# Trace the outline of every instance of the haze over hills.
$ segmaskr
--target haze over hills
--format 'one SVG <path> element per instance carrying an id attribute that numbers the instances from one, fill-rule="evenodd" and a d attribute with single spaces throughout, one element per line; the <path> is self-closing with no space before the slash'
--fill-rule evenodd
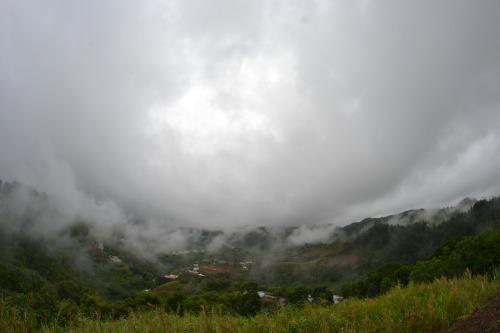
<path id="1" fill-rule="evenodd" d="M 307 302 L 329 307 L 343 297 L 374 297 L 397 287 L 404 287 L 410 282 L 430 282 L 443 275 L 450 278 L 468 272 L 494 275 L 500 256 L 500 197 L 479 200 L 464 199 L 457 206 L 431 210 L 416 209 L 378 218 L 369 218 L 341 227 L 331 225 L 283 227 L 244 227 L 231 230 L 199 229 L 189 227 L 160 230 L 153 236 L 146 220 L 134 216 L 108 225 L 102 212 L 86 211 L 84 215 L 72 215 L 60 207 L 60 202 L 51 196 L 16 182 L 2 182 L 0 188 L 0 283 L 1 301 L 11 311 L 30 313 L 29 325 L 39 327 L 49 320 L 61 325 L 77 325 L 76 314 L 86 317 L 104 314 L 110 320 L 132 316 L 135 311 L 163 310 L 180 315 L 184 310 L 191 316 L 197 316 L 208 308 L 214 313 L 235 316 L 253 316 L 263 311 L 275 311 L 289 302 L 292 306 L 290 312 L 299 309 Z"/>
<path id="2" fill-rule="evenodd" d="M 114 319 L 158 315 L 157 322 L 165 332 L 164 308 L 177 323 L 184 313 L 247 316 L 265 313 L 278 323 L 291 323 L 291 317 L 315 318 L 310 326 L 297 326 L 291 331 L 352 330 L 353 321 L 339 327 L 339 320 L 313 307 L 298 311 L 285 310 L 290 316 L 276 319 L 282 312 L 277 298 L 283 296 L 299 309 L 309 297 L 319 299 L 316 305 L 334 306 L 333 293 L 367 298 L 413 283 L 428 283 L 442 276 L 452 280 L 468 269 L 477 281 L 464 277 L 461 283 L 488 285 L 491 291 L 498 285 L 500 192 L 500 1 L 375 1 L 363 0 L 341 1 L 189 0 L 93 1 L 0 1 L 0 180 L 0 332 L 13 327 L 30 332 L 51 322 L 56 331 L 86 322 L 100 328 L 93 319 L 100 313 Z M 425 293 L 422 305 L 413 311 L 401 302 L 389 320 L 402 326 L 388 326 L 393 331 L 439 331 L 468 312 L 458 308 L 428 307 Z M 423 312 L 440 324 L 404 326 Z M 438 295 L 454 281 L 431 282 Z M 463 303 L 472 308 L 479 295 L 463 294 Z M 421 286 L 409 285 L 410 293 L 417 293 Z M 236 326 L 255 327 L 241 321 Z"/>
<path id="3" fill-rule="evenodd" d="M 454 236 L 472 235 L 494 221 L 498 212 L 497 197 L 488 203 L 493 207 L 492 215 L 482 222 L 471 217 L 473 208 L 484 202 L 468 198 L 459 202 L 456 206 L 430 210 L 418 209 L 378 218 L 369 218 L 340 227 L 331 224 L 282 227 L 244 227 L 229 229 L 203 229 L 184 227 L 157 229 L 157 225 L 135 216 L 109 215 L 109 211 L 96 204 L 87 206 L 87 211 L 74 215 L 65 210 L 57 200 L 48 194 L 38 192 L 34 189 L 16 182 L 2 182 L 0 188 L 0 224 L 5 254 L 25 243 L 40 242 L 54 251 L 69 249 L 86 263 L 95 259 L 89 249 L 104 249 L 102 260 L 131 258 L 132 262 L 148 262 L 139 266 L 146 267 L 144 272 L 137 271 L 139 276 L 178 273 L 191 261 L 205 259 L 232 263 L 255 262 L 247 277 L 268 285 L 298 282 L 309 283 L 321 282 L 339 283 L 352 275 L 359 275 L 388 261 L 398 261 L 413 262 L 424 259 L 441 243 Z"/>
<path id="4" fill-rule="evenodd" d="M 1 183 L 0 220 L 2 225 L 6 230 L 27 232 L 40 237 L 49 237 L 58 234 L 76 224 L 81 223 L 88 225 L 96 240 L 103 241 L 109 238 L 125 242 L 144 253 L 156 253 L 187 250 L 206 250 L 214 252 L 223 248 L 242 248 L 254 252 L 265 250 L 285 248 L 310 243 L 328 243 L 357 235 L 379 223 L 404 226 L 423 222 L 433 225 L 441 223 L 458 214 L 468 212 L 477 200 L 468 198 L 461 201 L 455 206 L 443 208 L 410 210 L 400 213 L 378 218 L 369 218 L 340 227 L 332 224 L 275 227 L 271 226 L 255 227 L 251 226 L 217 229 L 186 227 L 167 227 L 159 230 L 155 223 L 152 230 L 148 221 L 134 215 L 124 215 L 111 214 L 98 203 L 87 206 L 89 210 L 78 214 L 70 214 L 56 199 L 45 193 L 40 193 L 33 188 L 14 181 Z M 112 207 L 118 211 L 120 207 Z"/>

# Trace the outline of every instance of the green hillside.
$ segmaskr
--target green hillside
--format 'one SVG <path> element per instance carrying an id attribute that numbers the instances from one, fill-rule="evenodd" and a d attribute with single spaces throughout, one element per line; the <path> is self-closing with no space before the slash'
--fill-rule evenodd
<path id="1" fill-rule="evenodd" d="M 490 228 L 495 229 L 499 227 L 500 215 L 500 198 L 478 201 L 466 212 L 456 212 L 447 220 L 436 225 L 425 221 L 418 221 L 405 225 L 391 225 L 386 222 L 393 217 L 377 219 L 369 219 L 341 228 L 340 232 L 347 236 L 326 244 L 308 244 L 284 250 L 269 256 L 261 256 L 251 272 L 251 278 L 263 284 L 278 286 L 293 284 L 329 284 L 333 286 L 339 286 L 346 282 L 358 279 L 377 267 L 392 262 L 403 262 L 409 264 L 414 264 L 418 261 L 425 260 L 434 253 L 439 246 L 451 238 L 474 235 L 478 232 Z"/>
<path id="2" fill-rule="evenodd" d="M 219 326 L 218 330 L 259 331 L 258 325 L 295 330 L 324 329 L 369 330 L 383 324 L 397 331 L 445 328 L 477 306 L 477 301 L 493 294 L 498 284 L 498 271 L 500 264 L 500 198 L 476 201 L 468 210 L 441 214 L 439 223 L 415 219 L 421 212 L 405 212 L 409 224 L 389 224 L 394 217 L 366 220 L 338 229 L 329 242 L 296 246 L 272 247 L 273 240 L 280 239 L 265 228 L 235 236 L 234 242 L 214 252 L 194 250 L 145 256 L 124 242 L 119 235 L 102 236 L 92 221 L 74 220 L 56 231 L 42 234 L 35 233 L 42 217 L 47 217 L 50 198 L 33 190 L 23 190 L 27 203 L 21 211 L 16 204 L 16 188 L 12 186 L 0 192 L 0 273 L 1 331 L 21 331 L 63 327 L 84 331 L 97 323 L 113 330 L 122 330 L 131 325 L 171 325 L 187 331 L 194 327 Z M 405 298 L 415 298 L 419 292 L 434 300 L 437 292 L 444 294 L 446 288 L 455 288 L 449 299 L 458 297 L 455 306 L 437 299 L 434 314 L 424 312 L 422 295 L 408 313 L 395 312 L 394 307 Z M 388 323 L 374 317 L 372 306 L 386 308 Z M 470 294 L 460 294 L 460 288 L 472 290 L 477 282 L 487 287 Z M 414 323 L 399 319 L 413 311 L 421 316 Z M 372 319 L 361 323 L 354 314 L 345 318 L 339 314 L 355 313 Z M 350 299 L 340 304 L 333 304 L 334 294 Z M 354 298 L 376 298 L 372 301 L 354 301 Z M 202 239 L 207 242 L 211 236 L 209 232 Z M 470 296 L 475 302 L 465 301 Z"/>

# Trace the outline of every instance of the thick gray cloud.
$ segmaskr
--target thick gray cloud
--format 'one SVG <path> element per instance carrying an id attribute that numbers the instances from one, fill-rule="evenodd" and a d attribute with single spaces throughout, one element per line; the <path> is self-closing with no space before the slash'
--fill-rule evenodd
<path id="1" fill-rule="evenodd" d="M 67 2 L 47 1 L 1 1 L 0 11 L 0 179 L 20 181 L 56 195 L 81 210 L 83 197 L 111 200 L 161 224 L 217 226 L 334 223 L 341 224 L 367 216 L 387 214 L 411 208 L 454 204 L 466 196 L 486 197 L 500 194 L 500 29 L 499 1 L 347 1 L 99 1 Z"/>

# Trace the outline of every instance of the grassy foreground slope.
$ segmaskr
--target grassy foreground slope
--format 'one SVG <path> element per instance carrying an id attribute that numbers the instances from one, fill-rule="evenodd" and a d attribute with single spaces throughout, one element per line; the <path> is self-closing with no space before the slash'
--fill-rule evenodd
<path id="1" fill-rule="evenodd" d="M 318 306 L 307 305 L 301 308 L 291 307 L 280 308 L 274 312 L 258 314 L 254 317 L 239 317 L 214 314 L 208 309 L 198 316 L 168 314 L 161 310 L 139 311 L 130 314 L 128 318 L 115 320 L 101 318 L 96 314 L 93 319 L 80 316 L 69 326 L 62 328 L 53 323 L 41 326 L 40 331 L 45 332 L 389 332 L 435 332 L 449 328 L 458 320 L 469 315 L 476 309 L 482 306 L 487 298 L 495 294 L 500 286 L 500 281 L 497 274 L 493 279 L 483 276 L 473 276 L 467 272 L 461 277 L 450 279 L 443 278 L 437 279 L 430 283 L 418 284 L 411 283 L 406 287 L 397 286 L 384 295 L 371 299 L 348 299 L 338 305 Z M 13 308 L 0 304 L 0 332 L 21 332 L 32 331 L 34 326 L 27 319 L 29 315 L 18 313 Z"/>

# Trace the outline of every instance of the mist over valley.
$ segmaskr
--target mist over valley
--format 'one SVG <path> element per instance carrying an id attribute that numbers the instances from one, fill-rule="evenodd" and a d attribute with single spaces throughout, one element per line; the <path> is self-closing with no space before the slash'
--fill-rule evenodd
<path id="1" fill-rule="evenodd" d="M 479 308 L 500 287 L 500 38 L 500 1 L 326 1 L 202 0 L 86 1 L 0 1 L 0 332 L 68 331 L 218 331 L 222 332 L 317 331 L 444 331 Z M 500 328 L 494 319 L 476 327 Z"/>

